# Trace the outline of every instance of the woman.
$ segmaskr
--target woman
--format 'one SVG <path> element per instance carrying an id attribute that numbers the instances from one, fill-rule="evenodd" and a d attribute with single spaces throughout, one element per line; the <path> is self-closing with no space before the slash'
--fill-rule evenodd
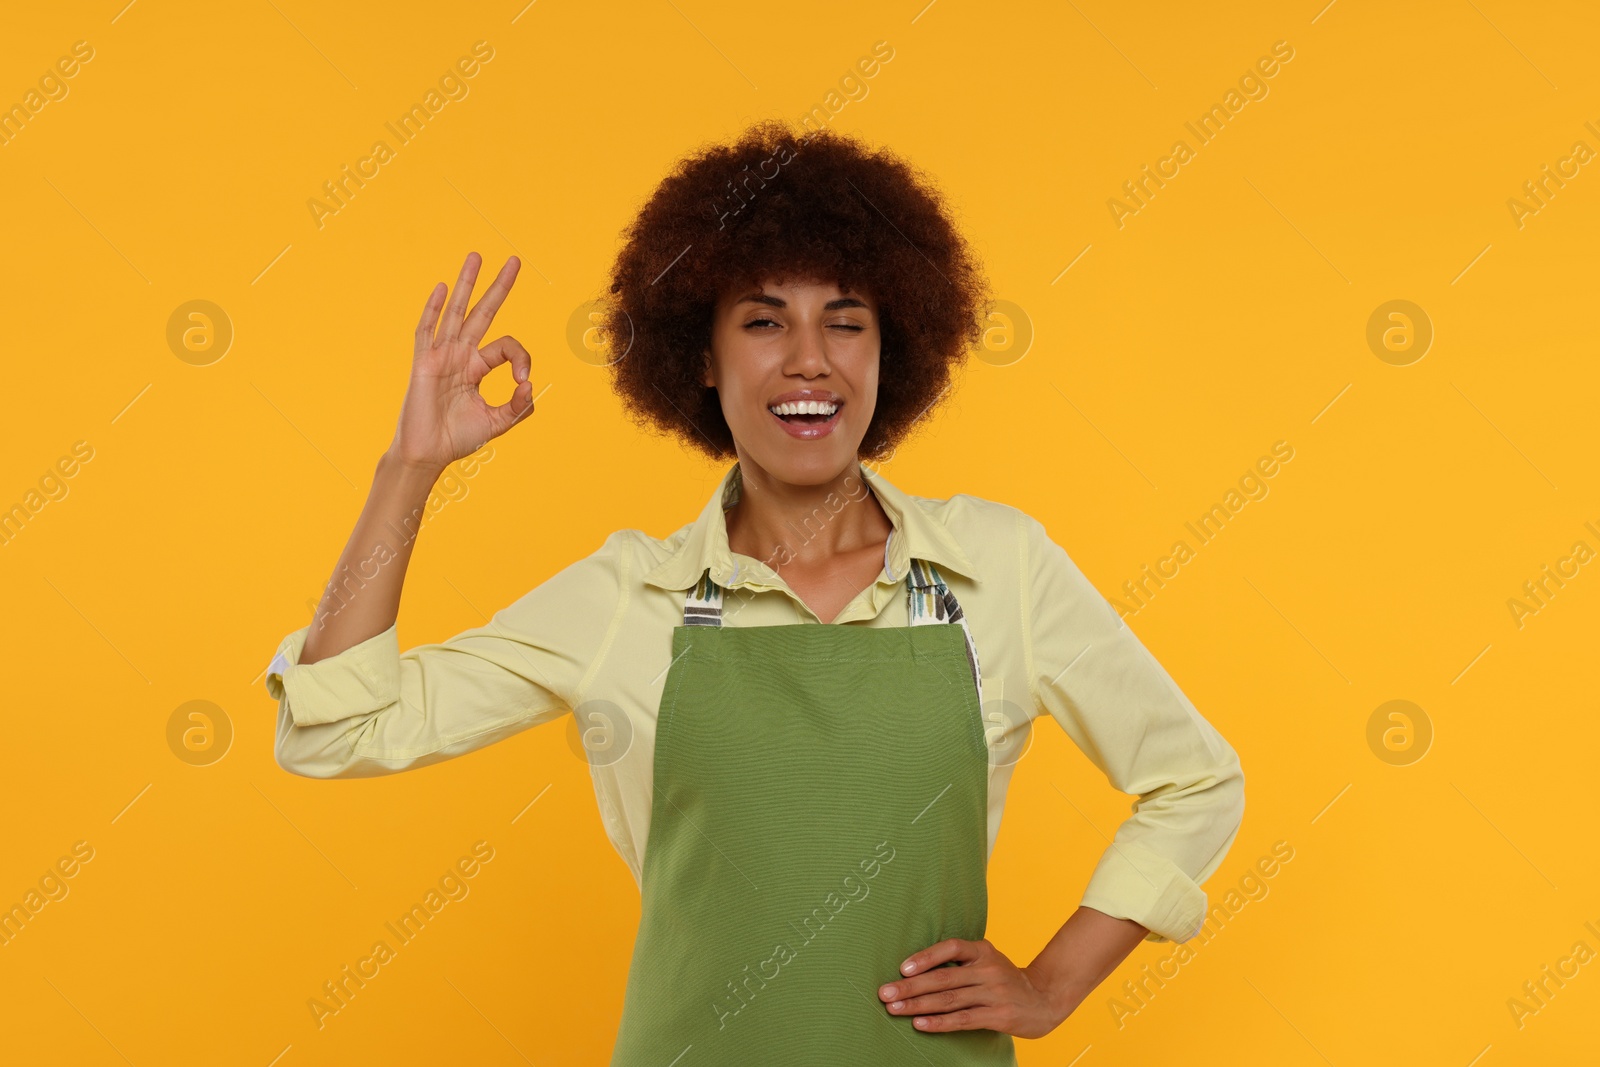
<path id="1" fill-rule="evenodd" d="M 605 829 L 641 885 L 642 911 L 613 1064 L 1015 1063 L 1012 1038 L 1048 1034 L 1143 940 L 1186 940 L 1200 929 L 1207 901 L 1200 887 L 1237 835 L 1244 798 L 1239 760 L 1038 522 L 1015 508 L 963 494 L 942 501 L 904 494 L 875 469 L 947 390 L 953 372 L 978 338 L 985 292 L 980 270 L 933 188 L 897 157 L 828 131 L 797 137 L 775 122 L 683 160 L 639 212 L 613 270 L 606 324 L 621 352 L 610 371 L 631 415 L 732 466 L 697 518 L 662 540 L 628 528 L 496 614 L 488 625 L 400 653 L 394 623 L 412 538 L 392 543 L 417 517 L 437 476 L 532 411 L 529 353 L 510 336 L 479 346 L 519 267 L 513 257 L 469 313 L 480 260 L 469 254 L 447 306 L 442 282 L 427 299 L 397 433 L 378 465 L 371 494 L 312 624 L 284 638 L 266 681 L 280 707 L 276 754 L 285 769 L 315 778 L 389 774 L 464 754 L 573 710 L 580 720 Z M 1038 714 L 1049 713 L 1118 789 L 1141 795 L 1063 927 L 1032 961 L 1020 967 L 986 939 L 986 871 L 1013 765 Z M 477 383 L 508 360 L 518 384 L 506 405 L 488 407 Z M 382 545 L 375 577 L 340 582 Z"/>

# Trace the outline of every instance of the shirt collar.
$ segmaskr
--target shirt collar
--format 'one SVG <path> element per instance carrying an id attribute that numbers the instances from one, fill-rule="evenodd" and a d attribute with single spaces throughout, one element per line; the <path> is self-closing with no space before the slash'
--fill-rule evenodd
<path id="1" fill-rule="evenodd" d="M 713 581 L 724 588 L 737 584 L 774 585 L 778 573 L 762 561 L 735 560 L 728 544 L 724 510 L 737 503 L 743 482 L 737 460 L 722 478 L 677 549 L 644 576 L 645 583 L 672 590 L 690 589 L 708 568 Z M 978 582 L 981 575 L 948 529 L 925 512 L 915 499 L 857 460 L 857 476 L 866 482 L 893 525 L 886 549 L 887 578 L 897 581 L 905 577 L 912 557 L 926 560 Z"/>

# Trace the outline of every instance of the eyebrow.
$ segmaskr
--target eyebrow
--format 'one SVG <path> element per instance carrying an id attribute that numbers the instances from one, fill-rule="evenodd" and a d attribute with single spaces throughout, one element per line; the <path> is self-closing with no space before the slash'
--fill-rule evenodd
<path id="1" fill-rule="evenodd" d="M 787 302 L 780 297 L 762 292 L 747 295 L 736 302 L 734 306 L 749 302 L 781 308 L 787 307 Z M 827 302 L 824 307 L 825 311 L 851 307 L 857 307 L 870 310 L 869 305 L 859 299 L 847 296 Z"/>

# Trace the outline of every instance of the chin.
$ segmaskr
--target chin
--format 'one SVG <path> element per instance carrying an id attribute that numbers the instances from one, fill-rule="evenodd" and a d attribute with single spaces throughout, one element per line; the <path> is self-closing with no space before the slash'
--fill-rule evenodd
<path id="1" fill-rule="evenodd" d="M 775 480 L 790 485 L 818 485 L 828 483 L 854 466 L 858 459 L 857 450 L 841 446 L 844 442 L 814 443 L 796 442 L 773 450 L 762 449 L 759 453 L 741 452 L 746 461 L 742 466 L 757 466 Z"/>

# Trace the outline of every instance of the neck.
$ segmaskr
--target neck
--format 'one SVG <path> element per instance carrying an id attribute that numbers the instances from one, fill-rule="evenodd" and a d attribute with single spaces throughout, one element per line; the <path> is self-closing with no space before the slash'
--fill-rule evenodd
<path id="1" fill-rule="evenodd" d="M 858 463 L 854 461 L 831 478 L 816 484 L 788 484 L 741 456 L 739 464 L 741 489 L 738 502 L 724 513 L 730 550 L 762 561 L 776 571 L 787 565 L 803 568 L 825 567 L 837 557 L 874 548 L 881 553 L 893 525 L 865 480 Z"/>

